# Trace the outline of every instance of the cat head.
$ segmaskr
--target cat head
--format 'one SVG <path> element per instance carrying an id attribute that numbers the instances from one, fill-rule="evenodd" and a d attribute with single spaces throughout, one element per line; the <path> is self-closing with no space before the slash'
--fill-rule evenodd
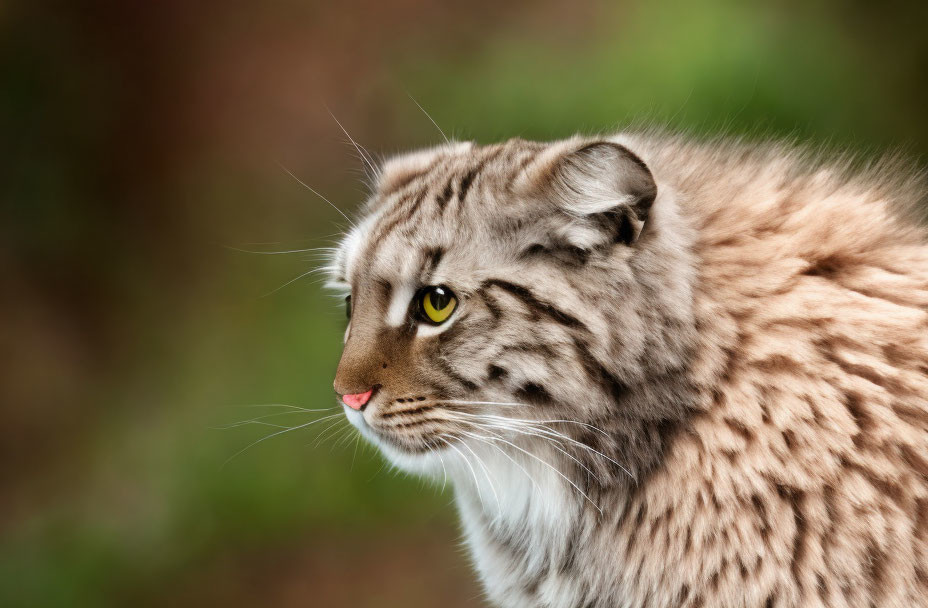
<path id="1" fill-rule="evenodd" d="M 329 279 L 332 286 L 345 290 L 350 316 L 334 386 L 352 423 L 401 467 L 417 471 L 436 471 L 436 453 L 477 442 L 511 445 L 530 451 L 534 442 L 558 442 L 562 451 L 607 475 L 638 467 L 639 452 L 653 449 L 657 425 L 676 415 L 665 391 L 684 391 L 677 376 L 684 365 L 686 333 L 674 331 L 691 323 L 685 280 L 678 280 L 675 264 L 680 253 L 655 216 L 660 190 L 647 165 L 627 147 L 611 141 L 576 138 L 551 144 L 514 140 L 498 145 L 450 144 L 392 159 L 384 165 L 361 219 L 339 246 Z"/>

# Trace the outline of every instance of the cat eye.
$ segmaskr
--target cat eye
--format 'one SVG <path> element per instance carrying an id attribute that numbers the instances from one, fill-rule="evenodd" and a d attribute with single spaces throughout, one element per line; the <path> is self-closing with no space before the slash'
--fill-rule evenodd
<path id="1" fill-rule="evenodd" d="M 436 325 L 440 324 L 447 320 L 455 310 L 457 303 L 457 299 L 451 290 L 445 286 L 429 286 L 421 290 L 418 296 L 420 317 L 427 322 Z"/>
<path id="2" fill-rule="evenodd" d="M 349 294 L 345 299 L 345 304 L 346 316 L 350 321 L 352 309 L 351 308 L 351 297 Z"/>

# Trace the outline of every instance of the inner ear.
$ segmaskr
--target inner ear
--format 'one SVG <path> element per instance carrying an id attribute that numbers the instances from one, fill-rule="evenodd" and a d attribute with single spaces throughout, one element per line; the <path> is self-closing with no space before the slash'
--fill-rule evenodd
<path id="1" fill-rule="evenodd" d="M 540 185 L 541 194 L 552 201 L 561 215 L 558 235 L 572 246 L 588 249 L 613 243 L 631 245 L 638 240 L 657 194 L 657 186 L 648 167 L 640 158 L 623 146 L 615 143 L 602 141 L 590 143 L 564 154 L 555 161 Z"/>

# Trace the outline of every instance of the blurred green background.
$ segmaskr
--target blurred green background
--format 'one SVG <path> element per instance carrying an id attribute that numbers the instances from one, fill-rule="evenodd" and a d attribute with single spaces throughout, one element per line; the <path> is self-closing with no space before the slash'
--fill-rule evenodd
<path id="1" fill-rule="evenodd" d="M 450 135 L 487 142 L 511 136 L 550 138 L 652 122 L 701 133 L 787 136 L 871 155 L 901 147 L 918 161 L 928 149 L 928 10 L 924 2 L 784 2 L 774 6 L 732 1 L 581 3 L 567 1 L 432 3 L 416 0 L 301 1 L 15 2 L 0 3 L 0 405 L 0 606 L 350 606 L 355 607 L 482 606 L 481 595 L 460 545 L 450 493 L 388 470 L 375 452 L 357 445 L 341 417 L 270 438 L 227 460 L 246 446 L 280 428 L 237 422 L 277 413 L 263 422 L 295 427 L 326 414 L 254 405 L 285 404 L 309 409 L 334 407 L 331 381 L 339 354 L 344 312 L 311 275 L 273 291 L 320 262 L 314 254 L 246 254 L 329 246 L 345 223 L 334 211 L 280 170 L 278 161 L 350 213 L 364 197 L 358 159 L 327 107 L 359 143 L 378 155 L 438 142 L 441 136 L 409 97 L 414 97 Z"/>

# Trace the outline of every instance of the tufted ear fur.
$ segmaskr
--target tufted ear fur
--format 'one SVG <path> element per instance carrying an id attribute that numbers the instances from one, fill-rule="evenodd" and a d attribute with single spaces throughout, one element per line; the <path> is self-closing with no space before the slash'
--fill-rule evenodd
<path id="1" fill-rule="evenodd" d="M 563 153 L 550 160 L 536 184 L 542 197 L 550 201 L 561 215 L 552 237 L 560 241 L 562 246 L 589 250 L 615 243 L 630 245 L 636 242 L 647 220 L 650 208 L 657 195 L 657 187 L 650 171 L 643 161 L 626 148 L 618 144 L 604 141 L 586 144 Z"/>

